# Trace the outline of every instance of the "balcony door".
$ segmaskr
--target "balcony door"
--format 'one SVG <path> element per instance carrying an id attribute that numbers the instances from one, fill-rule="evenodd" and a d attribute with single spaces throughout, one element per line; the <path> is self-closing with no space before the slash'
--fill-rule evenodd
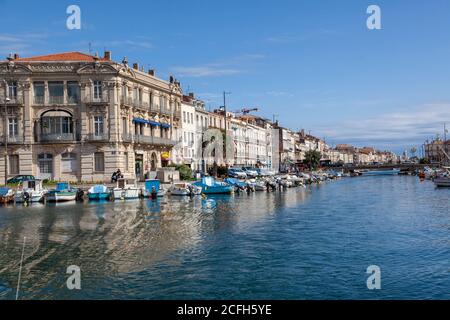
<path id="1" fill-rule="evenodd" d="M 53 155 L 51 154 L 43 153 L 38 155 L 38 177 L 41 179 L 47 179 L 52 180 L 53 178 Z"/>

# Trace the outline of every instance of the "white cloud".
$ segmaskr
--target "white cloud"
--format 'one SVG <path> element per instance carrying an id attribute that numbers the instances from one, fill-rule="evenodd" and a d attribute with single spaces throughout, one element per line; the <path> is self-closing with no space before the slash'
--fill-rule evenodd
<path id="1" fill-rule="evenodd" d="M 438 103 L 434 104 L 427 104 L 417 108 L 413 108 L 402 112 L 395 112 L 357 121 L 338 123 L 330 123 L 325 127 L 317 128 L 320 133 L 338 142 L 346 142 L 358 144 L 387 145 L 386 146 L 418 145 L 422 144 L 426 140 L 434 137 L 443 132 L 443 124 L 450 121 L 450 103 Z"/>

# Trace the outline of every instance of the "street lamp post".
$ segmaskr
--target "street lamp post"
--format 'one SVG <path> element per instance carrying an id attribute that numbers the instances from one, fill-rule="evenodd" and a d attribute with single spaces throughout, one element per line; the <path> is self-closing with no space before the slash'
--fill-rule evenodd
<path id="1" fill-rule="evenodd" d="M 227 155 L 226 151 L 227 147 L 227 118 L 226 99 L 226 95 L 230 95 L 232 93 L 230 92 L 225 92 L 224 90 L 223 95 L 223 99 L 224 105 L 223 103 L 224 119 L 224 127 L 225 131 L 224 140 L 224 157 L 225 163 L 227 166 Z"/>
<path id="2" fill-rule="evenodd" d="M 10 100 L 10 98 L 6 97 L 4 100 L 5 119 L 4 128 L 4 142 L 5 148 L 4 152 L 5 162 L 5 167 L 4 171 L 5 177 L 5 186 L 7 183 L 8 163 L 8 125 L 7 108 L 7 104 Z"/>

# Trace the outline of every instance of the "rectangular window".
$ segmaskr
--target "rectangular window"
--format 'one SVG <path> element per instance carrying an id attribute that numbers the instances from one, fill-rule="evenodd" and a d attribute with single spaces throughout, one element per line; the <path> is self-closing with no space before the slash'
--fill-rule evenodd
<path id="1" fill-rule="evenodd" d="M 8 97 L 13 100 L 17 99 L 17 82 L 15 81 L 10 81 L 12 82 L 8 82 Z"/>
<path id="2" fill-rule="evenodd" d="M 150 108 L 153 108 L 153 93 L 151 92 L 149 92 L 149 104 Z"/>
<path id="3" fill-rule="evenodd" d="M 128 132 L 127 123 L 127 119 L 128 118 L 124 117 L 122 119 L 122 130 L 124 134 L 127 134 Z"/>
<path id="4" fill-rule="evenodd" d="M 183 122 L 186 123 L 186 113 L 187 112 L 183 111 Z"/>
<path id="5" fill-rule="evenodd" d="M 34 82 L 33 86 L 34 90 L 34 103 L 37 104 L 43 104 L 44 102 L 45 90 L 45 86 L 44 82 Z"/>
<path id="6" fill-rule="evenodd" d="M 102 152 L 97 152 L 95 153 L 94 154 L 94 167 L 96 172 L 104 172 L 105 167 L 104 164 L 104 153 Z"/>
<path id="7" fill-rule="evenodd" d="M 19 173 L 19 156 L 17 155 L 9 155 L 9 163 L 8 161 L 9 167 L 9 174 L 14 175 L 20 174 Z"/>
<path id="8" fill-rule="evenodd" d="M 48 82 L 49 96 L 49 102 L 52 104 L 62 104 L 64 99 L 63 100 L 64 90 L 64 86 L 63 82 L 59 81 L 58 82 L 54 81 L 52 82 Z"/>
<path id="9" fill-rule="evenodd" d="M 190 120 L 191 122 L 189 123 L 193 124 L 193 113 L 190 113 Z"/>
<path id="10" fill-rule="evenodd" d="M 79 91 L 79 87 L 78 82 L 70 81 L 71 82 L 67 82 L 67 87 L 68 103 L 74 104 L 78 104 L 80 95 Z"/>
<path id="11" fill-rule="evenodd" d="M 76 154 L 74 153 L 63 153 L 61 157 L 61 169 L 63 173 L 72 173 L 76 172 Z"/>
<path id="12" fill-rule="evenodd" d="M 125 164 L 125 172 L 128 172 L 129 165 L 128 152 L 124 152 Z"/>
<path id="13" fill-rule="evenodd" d="M 104 132 L 104 124 L 103 117 L 101 116 L 94 116 L 94 132 L 95 136 L 102 136 Z"/>
<path id="14" fill-rule="evenodd" d="M 8 133 L 9 137 L 15 137 L 19 135 L 18 130 L 18 119 L 16 118 L 9 118 L 8 121 Z"/>
<path id="15" fill-rule="evenodd" d="M 102 95 L 102 82 L 100 81 L 94 81 L 93 84 L 93 97 L 95 101 L 101 101 Z"/>

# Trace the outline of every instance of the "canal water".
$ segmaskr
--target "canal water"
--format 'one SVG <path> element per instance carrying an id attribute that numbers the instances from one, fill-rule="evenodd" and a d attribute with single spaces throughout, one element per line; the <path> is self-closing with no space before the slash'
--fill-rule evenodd
<path id="1" fill-rule="evenodd" d="M 168 197 L 157 201 L 140 201 L 45 205 L 35 204 L 27 208 L 9 206 L 0 208 L 0 299 L 15 299 L 22 248 L 25 239 L 24 256 L 19 295 L 21 299 L 450 299 L 450 189 L 436 189 L 430 181 L 421 182 L 414 176 L 348 178 L 315 186 L 293 189 L 282 192 L 210 197 L 208 201 Z M 378 265 L 381 271 L 381 290 L 368 290 L 366 269 L 369 265 Z M 79 266 L 81 271 L 81 290 L 68 290 L 66 269 L 72 265 Z"/>

